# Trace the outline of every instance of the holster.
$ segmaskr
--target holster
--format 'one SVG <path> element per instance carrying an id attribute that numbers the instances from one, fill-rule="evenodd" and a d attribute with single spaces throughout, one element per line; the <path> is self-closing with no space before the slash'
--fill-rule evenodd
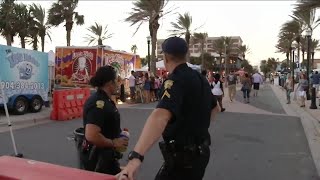
<path id="1" fill-rule="evenodd" d="M 211 153 L 206 151 L 209 148 L 207 144 L 203 144 L 199 145 L 193 144 L 182 146 L 177 145 L 174 141 L 167 142 L 163 141 L 159 143 L 159 146 L 165 162 L 165 165 L 169 168 L 192 168 L 194 159 L 198 158 L 199 156 L 206 155 L 206 153 Z"/>

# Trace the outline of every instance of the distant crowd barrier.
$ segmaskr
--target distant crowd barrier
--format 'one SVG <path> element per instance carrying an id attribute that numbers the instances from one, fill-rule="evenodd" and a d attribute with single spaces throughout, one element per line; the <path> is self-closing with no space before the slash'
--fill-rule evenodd
<path id="1" fill-rule="evenodd" d="M 53 93 L 53 104 L 52 111 L 50 117 L 51 120 L 57 120 L 62 121 L 69 120 L 82 117 L 83 109 L 83 105 L 90 95 L 90 89 L 88 88 L 80 88 L 78 89 L 64 89 L 54 90 Z"/>

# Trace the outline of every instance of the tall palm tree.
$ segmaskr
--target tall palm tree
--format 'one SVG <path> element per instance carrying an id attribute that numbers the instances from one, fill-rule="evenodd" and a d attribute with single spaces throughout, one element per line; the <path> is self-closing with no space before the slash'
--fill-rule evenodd
<path id="1" fill-rule="evenodd" d="M 301 35 L 304 30 L 303 28 L 304 24 L 302 21 L 295 19 L 293 19 L 283 24 L 281 28 L 280 33 L 287 34 L 285 33 L 290 33 L 293 37 L 290 36 L 290 41 L 296 41 L 298 45 L 298 51 L 297 49 L 298 55 L 299 60 L 300 58 L 300 49 Z M 299 16 L 299 13 L 297 13 L 292 16 L 292 17 Z"/>
<path id="2" fill-rule="evenodd" d="M 86 36 L 85 38 L 89 45 L 93 43 L 94 42 L 98 42 L 98 45 L 103 45 L 103 40 L 105 40 L 111 38 L 113 34 L 107 34 L 108 32 L 108 28 L 107 30 L 108 25 L 107 25 L 103 28 L 104 27 L 96 22 L 95 23 L 95 24 L 90 26 L 90 27 L 86 29 L 92 34 L 87 34 L 87 38 Z"/>
<path id="3" fill-rule="evenodd" d="M 34 31 L 37 31 L 39 38 L 40 36 L 41 42 L 41 48 L 42 52 L 44 52 L 45 42 L 45 37 L 48 36 L 51 42 L 51 40 L 50 31 L 48 30 L 52 27 L 46 21 L 46 12 L 44 8 L 40 5 L 34 3 L 30 6 L 29 10 L 30 8 L 31 15 L 33 19 L 33 23 L 32 21 L 34 27 L 32 28 L 35 28 Z M 37 39 L 36 41 L 38 41 Z"/>
<path id="4" fill-rule="evenodd" d="M 136 54 L 138 47 L 137 49 L 137 45 L 132 45 L 131 50 L 133 54 Z"/>
<path id="5" fill-rule="evenodd" d="M 201 60 L 201 66 L 204 70 L 205 69 L 204 56 L 204 46 L 207 40 L 208 36 L 208 34 L 206 33 L 195 33 L 193 34 L 194 42 L 194 43 L 198 44 L 198 43 L 200 44 Z"/>
<path id="6" fill-rule="evenodd" d="M 301 41 L 300 46 L 302 53 L 302 65 L 305 65 L 306 64 L 305 59 L 305 53 L 307 49 L 307 41 L 305 37 L 301 37 Z"/>
<path id="7" fill-rule="evenodd" d="M 172 33 L 172 35 L 177 35 L 179 36 L 184 35 L 185 37 L 186 43 L 187 41 L 188 47 L 189 47 L 191 35 L 191 31 L 192 17 L 189 13 L 184 13 L 186 14 L 179 14 L 177 19 L 176 22 L 171 22 L 171 24 L 174 29 L 169 31 L 173 32 Z M 187 62 L 190 62 L 190 51 L 188 51 L 187 60 Z"/>
<path id="8" fill-rule="evenodd" d="M 314 57 L 315 51 L 319 51 L 320 46 L 319 41 L 320 40 L 317 40 L 313 39 L 311 43 L 311 47 L 310 48 L 311 52 L 312 66 L 311 64 L 312 68 L 314 64 Z"/>
<path id="9" fill-rule="evenodd" d="M 230 37 L 226 37 L 224 38 L 225 48 L 225 54 L 226 68 L 225 66 L 226 72 L 224 73 L 228 73 L 229 71 L 229 67 L 228 69 L 230 62 L 230 56 L 232 49 L 231 50 L 232 46 L 233 42 L 232 43 L 232 38 Z"/>
<path id="10" fill-rule="evenodd" d="M 220 38 L 214 41 L 213 42 L 213 47 L 215 51 L 219 54 L 220 58 L 220 71 L 223 69 L 221 69 L 222 67 L 222 56 L 225 52 L 225 42 L 224 38 L 225 39 L 224 37 L 220 37 Z"/>
<path id="11" fill-rule="evenodd" d="M 299 8 L 303 9 L 307 8 L 308 9 L 320 8 L 320 1 L 318 0 L 304 0 L 299 3 Z"/>
<path id="12" fill-rule="evenodd" d="M 239 47 L 239 51 L 241 54 L 243 58 L 244 61 L 245 59 L 246 54 L 250 52 L 250 50 L 249 46 L 245 45 L 243 45 Z"/>
<path id="13" fill-rule="evenodd" d="M 57 26 L 65 22 L 66 32 L 67 32 L 66 36 L 67 42 L 67 46 L 70 46 L 71 36 L 71 31 L 73 27 L 74 21 L 78 25 L 83 25 L 84 23 L 84 16 L 75 11 L 78 5 L 79 0 L 58 0 L 58 2 L 52 4 L 51 8 L 49 10 L 48 18 L 48 22 L 50 25 Z"/>
<path id="14" fill-rule="evenodd" d="M 26 38 L 29 34 L 28 30 L 29 30 L 30 23 L 32 19 L 32 18 L 28 9 L 26 5 L 22 4 L 16 4 L 14 10 L 14 14 L 16 14 L 16 19 L 15 28 L 17 31 L 19 38 L 20 36 L 21 47 L 24 48 L 25 48 L 25 44 Z"/>
<path id="15" fill-rule="evenodd" d="M 14 12 L 15 5 L 14 1 L 16 0 L 2 0 L 0 6 L 0 27 L 1 35 L 5 37 L 6 41 L 8 46 L 11 46 L 12 43 L 15 35 L 16 35 L 15 24 L 16 16 Z"/>
<path id="16" fill-rule="evenodd" d="M 147 22 L 149 26 L 149 30 L 151 38 L 151 42 L 152 46 L 151 51 L 151 56 L 150 69 L 154 74 L 156 71 L 156 59 L 155 55 L 156 53 L 157 33 L 160 26 L 159 21 L 164 15 L 170 13 L 171 11 L 164 13 L 163 12 L 164 7 L 168 4 L 168 0 L 137 0 L 133 2 L 134 7 L 132 8 L 132 12 L 130 12 L 130 16 L 125 19 L 126 22 L 130 22 L 132 26 L 138 24 L 138 26 L 134 34 L 138 31 L 140 27 L 143 23 Z"/>

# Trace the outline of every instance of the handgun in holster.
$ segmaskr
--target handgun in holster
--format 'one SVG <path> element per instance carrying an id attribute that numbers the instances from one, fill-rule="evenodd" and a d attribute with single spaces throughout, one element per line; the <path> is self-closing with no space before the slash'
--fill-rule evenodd
<path id="1" fill-rule="evenodd" d="M 211 152 L 208 152 L 208 144 L 206 143 L 200 145 L 192 144 L 183 146 L 179 146 L 173 141 L 167 142 L 163 141 L 159 143 L 159 146 L 162 154 L 164 158 L 165 164 L 169 167 L 192 167 L 194 159 L 200 156 L 206 155 Z"/>
<path id="2" fill-rule="evenodd" d="M 84 139 L 80 148 L 80 160 L 82 163 L 85 170 L 93 171 L 96 167 L 96 166 L 98 159 L 98 151 L 97 147 L 88 142 L 86 139 Z"/>

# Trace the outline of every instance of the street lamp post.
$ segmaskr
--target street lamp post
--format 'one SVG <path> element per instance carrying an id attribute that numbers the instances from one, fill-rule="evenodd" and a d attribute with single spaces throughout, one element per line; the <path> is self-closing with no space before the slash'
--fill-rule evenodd
<path id="1" fill-rule="evenodd" d="M 312 33 L 311 29 L 307 29 L 306 32 L 308 44 L 307 57 L 307 63 L 308 79 L 308 92 L 310 87 L 309 85 L 310 85 L 309 79 L 310 80 L 309 76 L 310 70 L 310 63 L 311 47 L 311 33 Z M 316 102 L 316 88 L 314 87 L 312 87 L 312 92 L 310 109 L 317 109 Z"/>
<path id="2" fill-rule="evenodd" d="M 224 60 L 225 62 L 224 61 L 225 65 L 225 76 L 227 73 L 227 50 L 226 43 L 224 46 L 225 50 L 225 55 Z"/>
<path id="3" fill-rule="evenodd" d="M 306 73 L 307 77 L 308 85 L 306 93 L 307 99 L 308 100 L 310 100 L 310 92 L 309 94 L 310 88 L 310 80 L 309 76 L 310 70 L 310 56 L 311 40 L 311 34 L 312 32 L 310 28 L 309 27 L 306 31 L 307 43 L 307 75 Z"/>
<path id="4" fill-rule="evenodd" d="M 147 37 L 148 51 L 148 71 L 150 71 L 150 46 L 151 36 L 149 36 Z"/>
<path id="5" fill-rule="evenodd" d="M 295 62 L 294 63 L 295 59 L 295 50 L 297 46 L 298 45 L 296 41 L 295 40 L 292 44 L 292 64 L 291 68 L 292 76 L 292 88 L 294 91 L 294 79 L 295 81 L 294 74 L 294 68 L 295 70 L 294 66 Z"/>

